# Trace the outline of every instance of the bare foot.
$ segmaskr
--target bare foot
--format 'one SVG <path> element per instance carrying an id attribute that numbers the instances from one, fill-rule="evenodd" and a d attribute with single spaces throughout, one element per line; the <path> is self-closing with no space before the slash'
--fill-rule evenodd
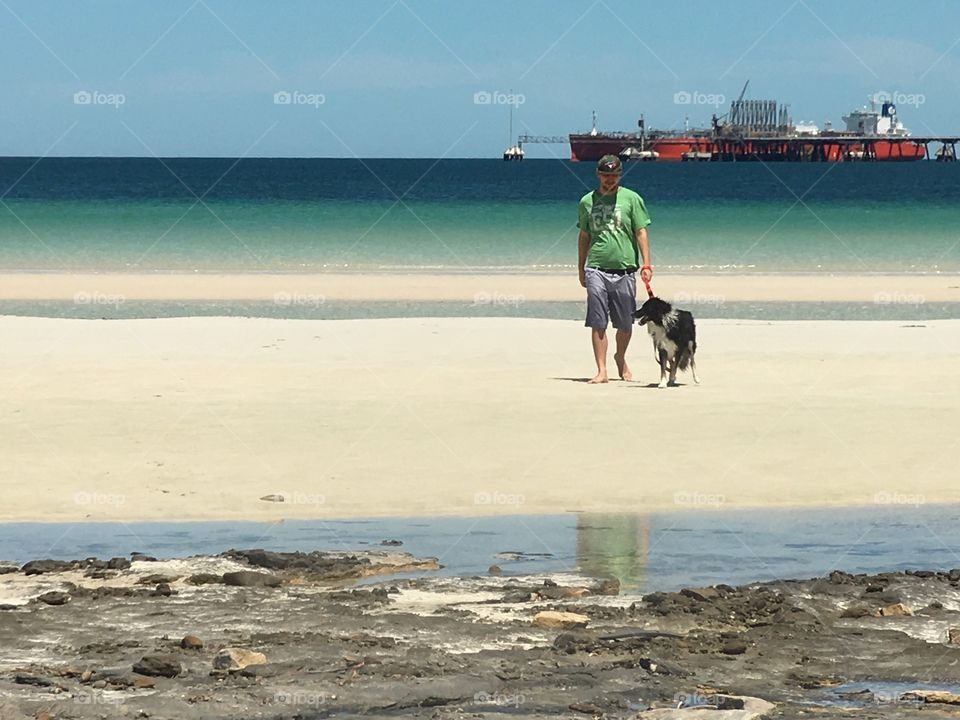
<path id="1" fill-rule="evenodd" d="M 599 384 L 608 383 L 608 378 L 607 374 L 604 370 L 604 372 L 599 372 L 595 377 L 588 381 L 588 384 Z"/>
<path id="2" fill-rule="evenodd" d="M 626 363 L 625 359 L 615 353 L 614 358 L 617 365 L 619 375 L 622 380 L 628 381 L 632 381 L 632 374 Z"/>

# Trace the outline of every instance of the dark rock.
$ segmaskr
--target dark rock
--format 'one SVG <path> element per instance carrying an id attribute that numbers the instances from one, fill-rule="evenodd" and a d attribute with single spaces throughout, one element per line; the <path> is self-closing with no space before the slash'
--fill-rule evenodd
<path id="1" fill-rule="evenodd" d="M 948 574 L 948 579 L 953 582 L 960 581 L 960 567 L 955 569 L 951 569 Z"/>
<path id="2" fill-rule="evenodd" d="M 869 608 L 863 605 L 852 605 L 842 611 L 839 617 L 842 618 L 860 618 L 870 616 L 874 613 Z"/>
<path id="3" fill-rule="evenodd" d="M 722 695 L 717 695 L 715 699 L 717 710 L 743 710 L 745 706 L 744 698 Z"/>
<path id="4" fill-rule="evenodd" d="M 657 592 L 651 593 L 642 597 L 642 601 L 654 607 L 662 604 L 671 599 L 671 593 L 661 592 Z"/>
<path id="5" fill-rule="evenodd" d="M 180 575 L 167 574 L 161 573 L 153 573 L 139 579 L 138 584 L 150 584 L 154 585 L 166 583 L 167 584 L 173 583 L 181 577 Z"/>
<path id="6" fill-rule="evenodd" d="M 681 677 L 689 675 L 689 673 L 675 665 L 664 661 L 655 660 L 651 658 L 641 658 L 638 663 L 643 669 L 652 674 L 663 675 L 669 675 Z"/>
<path id="7" fill-rule="evenodd" d="M 21 569 L 17 566 L 13 565 L 8 565 L 2 564 L 4 565 L 0 565 L 0 575 L 8 574 L 17 572 Z"/>
<path id="8" fill-rule="evenodd" d="M 223 581 L 223 576 L 210 573 L 199 573 L 190 576 L 187 578 L 186 583 L 196 586 L 200 585 L 222 583 Z"/>
<path id="9" fill-rule="evenodd" d="M 177 593 L 173 590 L 168 583 L 159 583 L 156 587 L 151 593 L 152 596 L 159 596 L 168 597 Z"/>
<path id="10" fill-rule="evenodd" d="M 719 599 L 723 596 L 721 594 L 716 588 L 708 587 L 703 588 L 684 588 L 679 592 L 684 596 L 689 597 L 702 602 L 708 602 Z"/>
<path id="11" fill-rule="evenodd" d="M 21 606 L 6 603 L 2 603 L 0 606 L 0 611 L 5 611 L 16 610 Z"/>
<path id="12" fill-rule="evenodd" d="M 47 560 L 35 560 L 27 562 L 21 569 L 26 575 L 36 575 L 40 574 L 62 572 L 73 568 L 72 563 L 62 561 L 46 559 Z"/>
<path id="13" fill-rule="evenodd" d="M 57 591 L 52 591 L 43 594 L 37 597 L 37 600 L 46 604 L 56 606 L 63 605 L 69 602 L 71 598 L 68 593 Z"/>
<path id="14" fill-rule="evenodd" d="M 204 647 L 204 643 L 199 637 L 192 635 L 185 635 L 180 642 L 180 647 L 184 649 L 193 650 L 199 650 Z"/>
<path id="15" fill-rule="evenodd" d="M 560 633 L 554 640 L 553 645 L 554 649 L 568 654 L 572 654 L 593 649 L 599 643 L 599 639 L 594 631 L 584 630 L 573 630 Z"/>
<path id="16" fill-rule="evenodd" d="M 238 571 L 225 573 L 222 580 L 225 585 L 243 587 L 279 587 L 282 583 L 281 579 L 275 576 L 270 574 L 251 571 Z"/>
<path id="17" fill-rule="evenodd" d="M 535 591 L 540 599 L 555 600 L 580 598 L 590 594 L 590 592 L 587 588 L 579 587 L 571 587 L 559 586 L 555 583 L 548 585 L 545 583 L 544 587 L 539 588 Z"/>
<path id="18" fill-rule="evenodd" d="M 385 588 L 375 588 L 371 590 L 357 589 L 330 592 L 326 597 L 331 600 L 343 602 L 357 603 L 361 605 L 373 606 L 390 602 L 389 594 Z"/>
<path id="19" fill-rule="evenodd" d="M 158 676 L 171 678 L 179 675 L 182 671 L 182 667 L 177 657 L 173 655 L 146 655 L 139 661 L 133 665 L 133 672 L 142 675 L 154 677 Z"/>
<path id="20" fill-rule="evenodd" d="M 404 545 L 402 541 L 394 539 L 388 539 L 381 541 L 380 545 L 383 546 L 395 547 Z"/>
<path id="21" fill-rule="evenodd" d="M 603 580 L 596 585 L 590 588 L 591 592 L 596 595 L 607 596 L 618 596 L 620 593 L 620 581 L 615 578 Z"/>
<path id="22" fill-rule="evenodd" d="M 907 571 L 907 574 L 913 575 L 915 577 L 923 579 L 928 579 L 934 577 L 936 574 L 936 572 L 929 570 L 917 570 L 915 571 Z"/>
<path id="23" fill-rule="evenodd" d="M 748 649 L 748 645 L 743 639 L 728 639 L 723 644 L 721 648 L 721 652 L 726 655 L 740 655 L 745 653 Z"/>
<path id="24" fill-rule="evenodd" d="M 17 673 L 14 678 L 15 684 L 30 685 L 41 687 L 49 687 L 54 685 L 53 681 L 47 678 L 37 675 L 29 673 Z"/>
<path id="25" fill-rule="evenodd" d="M 117 576 L 117 571 L 102 569 L 96 569 L 94 570 L 88 570 L 85 574 L 85 576 L 93 579 L 109 579 Z"/>
<path id="26" fill-rule="evenodd" d="M 111 677 L 106 680 L 108 686 L 121 689 L 150 689 L 156 687 L 156 680 L 151 677 L 146 677 L 141 675 L 128 673 L 124 673 L 117 676 Z"/>
<path id="27" fill-rule="evenodd" d="M 155 557 L 138 552 L 131 552 L 131 561 L 148 562 L 157 562 L 157 558 Z"/>
<path id="28" fill-rule="evenodd" d="M 849 573 L 838 570 L 832 571 L 829 576 L 829 582 L 832 584 L 853 584 L 855 581 L 853 576 Z"/>
<path id="29" fill-rule="evenodd" d="M 114 557 L 109 560 L 107 564 L 107 568 L 113 570 L 125 570 L 131 568 L 131 561 L 122 557 Z"/>

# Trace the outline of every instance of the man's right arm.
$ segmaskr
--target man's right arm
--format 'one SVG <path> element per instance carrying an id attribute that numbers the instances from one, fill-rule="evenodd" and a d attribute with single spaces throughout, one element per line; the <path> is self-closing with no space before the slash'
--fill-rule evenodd
<path id="1" fill-rule="evenodd" d="M 585 265 L 589 248 L 590 240 L 590 236 L 588 232 L 581 229 L 579 233 L 578 242 L 578 274 L 580 283 L 582 287 L 586 288 L 585 271 Z"/>

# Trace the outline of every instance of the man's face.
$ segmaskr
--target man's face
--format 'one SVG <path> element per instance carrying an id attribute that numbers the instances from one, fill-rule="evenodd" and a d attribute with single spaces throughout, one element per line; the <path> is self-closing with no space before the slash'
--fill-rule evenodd
<path id="1" fill-rule="evenodd" d="M 601 194 L 609 194 L 615 191 L 618 187 L 620 182 L 621 174 L 620 172 L 607 173 L 597 171 L 597 176 L 599 181 Z"/>

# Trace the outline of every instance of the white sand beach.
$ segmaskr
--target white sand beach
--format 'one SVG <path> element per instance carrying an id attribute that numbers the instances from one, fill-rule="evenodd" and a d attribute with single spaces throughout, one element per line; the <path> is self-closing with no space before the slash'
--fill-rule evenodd
<path id="1" fill-rule="evenodd" d="M 954 502 L 960 500 L 956 416 L 959 400 L 960 321 L 892 322 L 781 322 L 700 320 L 698 367 L 704 383 L 663 390 L 648 386 L 659 378 L 647 337 L 639 334 L 628 355 L 637 382 L 588 386 L 592 365 L 587 332 L 579 322 L 504 318 L 317 320 L 202 318 L 106 321 L 3 317 L 0 385 L 3 401 L 0 443 L 4 495 L 0 519 L 12 520 L 257 519 L 432 514 L 524 513 L 742 507 L 804 504 Z M 267 495 L 285 495 L 284 503 L 260 500 Z"/>

